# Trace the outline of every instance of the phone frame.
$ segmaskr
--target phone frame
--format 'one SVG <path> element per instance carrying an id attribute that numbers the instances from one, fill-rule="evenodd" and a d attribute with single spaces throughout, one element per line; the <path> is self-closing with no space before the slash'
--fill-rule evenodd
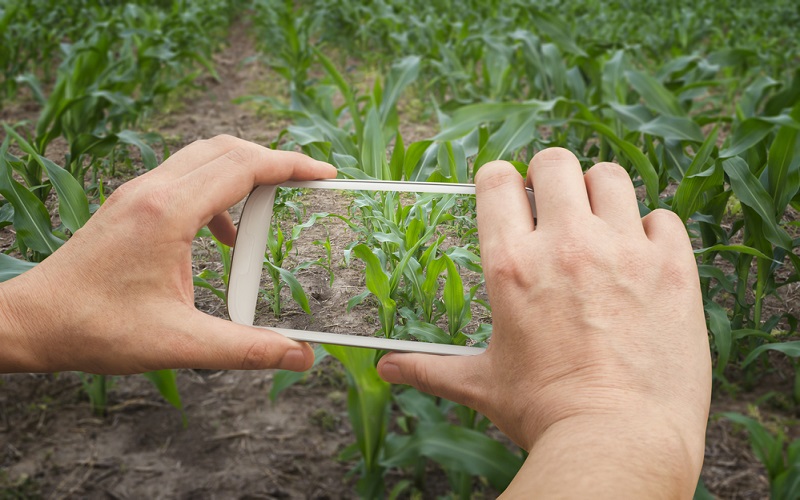
<path id="1" fill-rule="evenodd" d="M 277 189 L 281 187 L 363 191 L 387 191 L 448 194 L 475 194 L 475 184 L 408 182 L 350 179 L 329 179 L 316 181 L 288 182 L 278 185 L 265 185 L 256 187 L 250 194 L 244 204 L 232 253 L 227 295 L 227 308 L 230 319 L 236 323 L 253 326 L 269 231 Z M 484 352 L 484 348 L 382 338 L 358 335 L 300 330 L 259 326 L 298 341 L 310 342 L 395 351 L 445 355 L 476 355 Z M 529 187 L 525 189 L 535 220 L 536 214 L 534 193 Z"/>

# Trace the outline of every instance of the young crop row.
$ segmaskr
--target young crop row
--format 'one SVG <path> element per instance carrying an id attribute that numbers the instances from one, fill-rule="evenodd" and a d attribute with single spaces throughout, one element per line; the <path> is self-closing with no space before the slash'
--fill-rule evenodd
<path id="1" fill-rule="evenodd" d="M 4 139 L 0 148 L 0 227 L 13 226 L 16 238 L 12 246 L 0 255 L 0 280 L 10 279 L 48 257 L 79 229 L 104 200 L 102 177 L 114 175 L 115 165 L 129 156 L 129 147 L 136 149 L 147 169 L 158 164 L 151 144 L 164 141 L 156 134 L 137 132 L 147 114 L 177 90 L 191 85 L 203 71 L 216 75 L 210 61 L 232 14 L 232 2 L 225 0 L 126 3 L 110 5 L 103 1 L 59 2 L 41 0 L 30 2 L 5 2 L 0 13 L 0 34 L 3 38 L 2 62 L 4 73 L 0 99 L 14 96 L 20 84 L 27 86 L 40 109 L 36 123 L 3 123 Z M 108 380 L 103 376 L 83 376 L 84 385 L 96 411 L 105 412 Z M 173 370 L 147 374 L 169 402 L 181 407 Z M 48 146 L 61 137 L 69 147 L 61 165 L 46 157 Z M 57 204 L 57 218 L 47 209 Z"/>
<path id="2" fill-rule="evenodd" d="M 800 343 L 797 339 L 797 318 L 781 300 L 787 286 L 800 280 L 795 214 L 800 205 L 800 79 L 796 36 L 777 18 L 798 19 L 797 5 L 781 1 L 767 10 L 742 2 L 677 4 L 576 2 L 565 15 L 548 2 L 469 2 L 475 9 L 418 2 L 310 2 L 256 3 L 256 33 L 265 46 L 265 60 L 288 81 L 287 99 L 248 97 L 294 119 L 275 145 L 301 149 L 314 157 L 332 162 L 347 177 L 469 183 L 482 164 L 500 158 L 511 160 L 523 175 L 533 151 L 555 145 L 575 151 L 586 168 L 596 161 L 616 161 L 628 170 L 641 195 L 640 212 L 666 207 L 681 216 L 695 245 L 718 388 L 733 390 L 737 384 L 752 385 L 774 370 L 794 378 L 793 393 L 773 396 L 775 403 L 796 409 L 800 403 Z M 383 336 L 404 331 L 410 320 L 388 314 L 393 297 L 373 281 L 393 278 L 407 246 L 385 249 L 385 242 L 367 242 L 357 253 L 367 264 L 367 288 L 378 299 Z M 398 110 L 402 95 L 410 95 L 431 110 L 423 116 L 435 118 L 439 132 L 411 142 L 404 140 Z M 781 459 L 770 472 L 777 498 L 788 494 L 800 475 L 796 445 L 774 439 Z M 379 387 L 371 361 L 347 366 L 354 393 L 366 398 L 369 383 Z M 351 74 L 353 53 L 384 70 L 367 89 L 353 82 L 364 74 Z M 363 464 L 374 463 L 375 451 L 362 449 Z M 392 452 L 383 432 L 373 436 Z M 382 388 L 381 400 L 397 396 Z M 357 408 L 351 408 L 351 418 L 358 423 Z M 669 30 L 654 25 L 670 20 Z M 416 297 L 425 305 L 432 297 Z"/>

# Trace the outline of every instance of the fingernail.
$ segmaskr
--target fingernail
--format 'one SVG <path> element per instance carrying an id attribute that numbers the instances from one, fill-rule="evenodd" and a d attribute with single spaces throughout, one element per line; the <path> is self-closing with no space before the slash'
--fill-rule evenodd
<path id="1" fill-rule="evenodd" d="M 307 365 L 305 355 L 301 349 L 291 349 L 285 353 L 278 366 L 280 369 L 296 371 L 302 371 L 306 369 Z"/>
<path id="2" fill-rule="evenodd" d="M 380 373 L 381 377 L 387 382 L 392 383 L 403 383 L 402 374 L 399 367 L 395 364 L 390 362 L 384 362 L 381 366 Z"/>

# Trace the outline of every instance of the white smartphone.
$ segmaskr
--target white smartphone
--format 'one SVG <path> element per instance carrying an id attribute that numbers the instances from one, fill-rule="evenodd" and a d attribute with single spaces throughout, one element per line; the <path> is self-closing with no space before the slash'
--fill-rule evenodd
<path id="1" fill-rule="evenodd" d="M 434 193 L 446 195 L 475 195 L 475 184 L 404 182 L 368 180 L 331 179 L 327 180 L 285 183 L 278 186 L 259 186 L 252 191 L 243 207 L 232 257 L 227 297 L 227 306 L 230 319 L 237 323 L 252 326 L 256 318 L 256 311 L 261 293 L 268 237 L 273 217 L 273 208 L 279 188 L 303 188 L 352 192 L 367 191 L 381 191 L 403 193 Z M 475 355 L 481 353 L 486 349 L 479 347 L 377 337 L 363 334 L 334 333 L 329 331 L 317 331 L 301 329 L 272 327 L 267 320 L 267 324 L 255 325 L 274 331 L 294 340 L 326 344 L 330 344 L 395 351 L 424 353 L 444 355 Z M 536 217 L 535 201 L 533 191 L 526 187 L 526 191 L 534 218 Z"/>

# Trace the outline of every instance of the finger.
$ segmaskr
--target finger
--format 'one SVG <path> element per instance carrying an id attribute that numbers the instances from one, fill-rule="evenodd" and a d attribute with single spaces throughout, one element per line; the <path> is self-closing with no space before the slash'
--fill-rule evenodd
<path id="1" fill-rule="evenodd" d="M 480 397 L 484 392 L 482 388 L 485 378 L 480 375 L 486 371 L 480 369 L 484 362 L 483 355 L 473 356 L 442 356 L 421 354 L 399 353 L 392 353 L 383 357 L 378 364 L 378 373 L 385 381 L 396 384 L 407 384 L 421 391 L 453 401 L 474 408 L 479 405 Z"/>
<path id="2" fill-rule="evenodd" d="M 236 229 L 231 216 L 227 210 L 221 213 L 216 215 L 208 222 L 207 227 L 218 240 L 228 246 L 234 246 L 236 235 Z"/>
<path id="3" fill-rule="evenodd" d="M 668 210 L 662 209 L 658 209 L 651 212 L 642 219 L 642 226 L 648 238 L 653 242 L 659 245 L 685 248 L 691 250 L 691 243 L 682 221 L 676 214 Z"/>
<path id="4" fill-rule="evenodd" d="M 528 177 L 536 195 L 537 217 L 539 225 L 543 227 L 569 218 L 591 214 L 591 210 L 580 164 L 577 158 L 568 150 L 561 148 L 550 148 L 541 151 L 534 156 L 530 163 Z"/>
<path id="5" fill-rule="evenodd" d="M 634 187 L 627 172 L 620 165 L 605 162 L 594 165 L 584 176 L 585 184 L 592 212 L 611 226 L 620 230 L 642 232 L 642 226 Z"/>
<path id="6" fill-rule="evenodd" d="M 209 139 L 197 140 L 173 154 L 158 167 L 140 177 L 146 177 L 164 179 L 175 179 L 187 174 L 201 167 L 215 159 L 226 154 L 236 148 L 250 143 L 244 140 L 228 135 L 219 135 Z"/>
<path id="7" fill-rule="evenodd" d="M 290 180 L 307 180 L 336 177 L 337 171 L 332 165 L 318 161 L 299 153 L 271 150 L 252 143 L 245 143 L 181 178 L 184 185 L 182 191 L 189 206 L 183 208 L 189 213 L 201 215 L 201 220 L 222 212 L 245 197 L 257 185 L 274 185 Z"/>
<path id="8" fill-rule="evenodd" d="M 313 349 L 307 344 L 294 341 L 272 331 L 238 324 L 193 310 L 187 315 L 175 315 L 176 324 L 173 331 L 157 344 L 160 348 L 154 353 L 154 357 L 160 364 L 166 359 L 174 359 L 169 368 L 187 368 L 249 370 L 275 368 L 297 371 L 304 371 L 312 366 L 314 358 Z"/>
<path id="9" fill-rule="evenodd" d="M 484 248 L 504 247 L 521 236 L 529 233 L 534 230 L 534 223 L 530 205 L 524 187 L 524 182 L 520 175 L 510 163 L 503 161 L 495 161 L 486 164 L 479 169 L 475 177 L 478 227 L 481 244 Z"/>

